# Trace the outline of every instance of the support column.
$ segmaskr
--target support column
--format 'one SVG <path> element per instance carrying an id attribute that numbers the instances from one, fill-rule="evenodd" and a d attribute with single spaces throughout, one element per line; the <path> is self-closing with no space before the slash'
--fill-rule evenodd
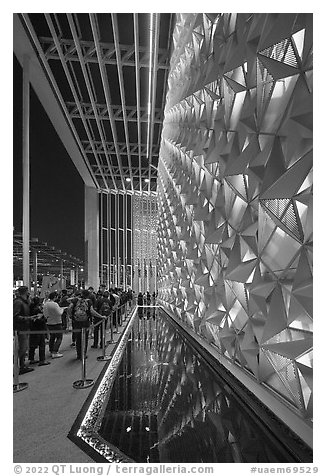
<path id="1" fill-rule="evenodd" d="M 107 287 L 108 289 L 112 287 L 112 270 L 111 265 L 112 267 L 111 261 L 112 263 L 111 252 L 112 243 L 111 236 L 111 192 L 108 196 L 107 216 L 108 236 L 108 274 Z"/>
<path id="2" fill-rule="evenodd" d="M 126 245 L 127 241 L 127 230 L 126 209 L 126 192 L 123 196 L 123 211 L 122 209 L 123 215 L 122 214 L 123 220 L 123 255 L 123 289 L 126 290 L 127 286 L 126 287 L 127 266 L 127 249 Z"/>
<path id="3" fill-rule="evenodd" d="M 29 66 L 29 57 L 25 55 L 23 61 L 23 171 L 23 227 L 22 231 L 23 239 L 23 282 L 30 290 L 30 258 L 29 254 L 30 248 L 30 167 L 29 146 L 30 102 Z"/>
<path id="4" fill-rule="evenodd" d="M 75 271 L 76 270 L 72 269 L 70 271 L 70 284 L 71 286 L 75 285 Z"/>
<path id="5" fill-rule="evenodd" d="M 85 287 L 93 286 L 97 290 L 99 286 L 99 223 L 98 200 L 98 194 L 96 189 L 85 185 Z"/>
<path id="6" fill-rule="evenodd" d="M 117 252 L 115 253 L 116 259 L 116 265 L 117 269 L 116 274 L 116 287 L 120 288 L 120 264 L 119 243 L 119 194 L 118 192 L 115 196 L 115 216 L 116 236 L 115 251 Z"/>
<path id="7" fill-rule="evenodd" d="M 135 261 L 133 238 L 134 229 L 133 224 L 133 196 L 131 196 L 130 199 L 130 207 L 128 208 L 130 216 L 131 216 L 130 221 L 130 225 L 131 229 L 130 234 L 130 249 L 131 267 L 131 271 L 130 286 L 133 291 L 135 288 L 134 281 L 135 283 Z"/>
<path id="8" fill-rule="evenodd" d="M 100 283 L 103 283 L 103 271 L 104 257 L 103 259 L 104 253 L 104 235 L 105 231 L 104 231 L 103 210 L 103 205 L 104 197 L 102 191 L 99 195 L 99 200 L 101 201 L 100 212 L 100 244 L 101 248 L 100 257 L 101 257 L 100 262 Z"/>
<path id="9" fill-rule="evenodd" d="M 33 272 L 34 290 L 34 294 L 35 298 L 38 294 L 37 293 L 38 290 L 37 287 L 37 250 L 34 249 L 33 252 Z"/>
<path id="10" fill-rule="evenodd" d="M 64 271 L 63 266 L 64 266 L 63 262 L 64 263 L 62 259 L 60 261 L 60 290 L 64 289 L 63 288 L 64 279 L 63 276 Z"/>

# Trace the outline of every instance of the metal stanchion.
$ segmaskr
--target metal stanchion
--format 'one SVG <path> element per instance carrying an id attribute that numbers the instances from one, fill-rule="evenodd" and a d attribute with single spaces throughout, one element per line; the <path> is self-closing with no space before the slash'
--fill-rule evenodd
<path id="1" fill-rule="evenodd" d="M 110 331 L 111 337 L 109 342 L 108 340 L 108 343 L 112 343 L 116 342 L 114 340 L 113 329 L 113 325 L 112 312 L 109 317 L 110 321 Z"/>
<path id="2" fill-rule="evenodd" d="M 86 379 L 86 360 L 85 356 L 86 352 L 86 328 L 82 328 L 81 331 L 81 345 L 82 367 L 82 377 L 81 379 L 74 382 L 73 383 L 73 387 L 77 389 L 81 389 L 91 387 L 94 383 L 95 382 L 91 379 Z"/>
<path id="3" fill-rule="evenodd" d="M 114 331 L 116 334 L 120 334 L 120 331 L 118 329 L 118 316 L 119 318 L 118 313 L 118 309 L 115 310 L 116 316 L 116 320 L 115 324 L 116 330 Z"/>
<path id="4" fill-rule="evenodd" d="M 97 357 L 97 360 L 100 361 L 107 361 L 111 359 L 111 356 L 106 355 L 106 351 L 105 332 L 105 319 L 103 319 L 101 330 L 102 334 L 102 355 Z"/>
<path id="5" fill-rule="evenodd" d="M 16 393 L 23 390 L 28 388 L 28 383 L 19 383 L 19 358 L 18 354 L 19 348 L 18 337 L 18 333 L 16 330 L 14 333 L 14 369 L 13 376 L 14 374 L 13 392 Z"/>

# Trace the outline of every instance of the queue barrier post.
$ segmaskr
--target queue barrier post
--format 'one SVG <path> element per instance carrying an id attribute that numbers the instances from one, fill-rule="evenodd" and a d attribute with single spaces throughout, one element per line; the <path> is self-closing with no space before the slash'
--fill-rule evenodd
<path id="1" fill-rule="evenodd" d="M 86 378 L 86 332 L 87 332 L 86 328 L 82 328 L 81 331 L 81 351 L 82 373 L 82 377 L 81 379 L 74 382 L 73 383 L 73 387 L 77 389 L 82 389 L 87 388 L 93 385 L 94 384 L 94 380 Z M 80 328 L 78 331 L 80 332 Z"/>
<path id="2" fill-rule="evenodd" d="M 122 318 L 123 306 L 124 305 L 120 306 L 120 309 L 118 314 L 119 316 L 119 326 L 122 326 Z"/>
<path id="3" fill-rule="evenodd" d="M 13 374 L 14 378 L 13 385 L 13 393 L 16 393 L 20 391 L 24 390 L 28 388 L 28 383 L 20 383 L 19 380 L 19 348 L 18 337 L 18 333 L 16 330 L 14 333 L 14 365 Z"/>
<path id="4" fill-rule="evenodd" d="M 118 312 L 118 308 L 114 311 L 115 313 L 115 326 L 116 328 L 114 332 L 117 334 L 120 334 L 120 331 L 118 329 L 118 319 L 119 317 Z"/>
<path id="5" fill-rule="evenodd" d="M 114 337 L 113 333 L 114 333 L 113 329 L 113 325 L 112 312 L 109 317 L 110 332 L 110 341 L 107 342 L 110 343 L 114 343 L 115 341 L 114 342 Z"/>
<path id="6" fill-rule="evenodd" d="M 111 356 L 106 355 L 106 347 L 105 336 L 106 332 L 105 331 L 105 327 L 106 319 L 103 319 L 101 326 L 102 338 L 102 355 L 97 357 L 97 360 L 100 361 L 107 361 L 111 359 Z"/>

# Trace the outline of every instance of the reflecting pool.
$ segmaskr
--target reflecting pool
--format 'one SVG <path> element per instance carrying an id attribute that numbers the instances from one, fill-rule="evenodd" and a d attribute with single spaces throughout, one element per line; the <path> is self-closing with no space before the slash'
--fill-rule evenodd
<path id="1" fill-rule="evenodd" d="M 284 446 L 264 425 L 262 421 L 250 412 L 219 375 L 189 343 L 180 330 L 160 308 L 146 307 L 138 310 L 106 405 L 98 434 L 106 441 L 136 462 L 163 463 L 182 462 L 186 463 L 215 462 L 225 463 L 234 462 L 291 462 L 295 461 Z"/>

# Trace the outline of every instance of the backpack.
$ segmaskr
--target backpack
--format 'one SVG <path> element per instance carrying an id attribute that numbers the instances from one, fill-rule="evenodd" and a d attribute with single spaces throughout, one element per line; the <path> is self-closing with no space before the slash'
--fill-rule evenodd
<path id="1" fill-rule="evenodd" d="M 88 321 L 89 317 L 89 304 L 87 300 L 86 299 L 78 298 L 78 300 L 76 303 L 74 313 L 74 320 L 78 322 Z"/>
<path id="2" fill-rule="evenodd" d="M 109 316 L 111 312 L 111 305 L 109 300 L 107 299 L 105 299 L 102 303 L 99 313 L 102 315 L 107 316 Z"/>
<path id="3" fill-rule="evenodd" d="M 115 300 L 114 304 L 113 305 L 113 310 L 115 310 L 119 307 L 120 301 L 120 299 L 118 295 L 116 294 L 112 294 L 112 295 Z"/>

